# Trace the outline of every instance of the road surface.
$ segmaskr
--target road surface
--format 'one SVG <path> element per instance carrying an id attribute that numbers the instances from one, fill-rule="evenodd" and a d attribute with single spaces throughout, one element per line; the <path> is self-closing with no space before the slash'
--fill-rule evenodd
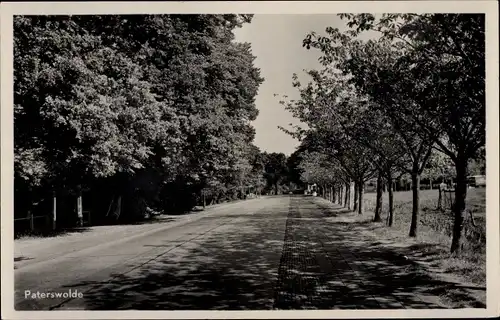
<path id="1" fill-rule="evenodd" d="M 225 205 L 172 222 L 123 227 L 106 227 L 108 231 L 66 237 L 61 239 L 48 239 L 22 247 L 16 243 L 15 306 L 17 310 L 151 310 L 324 309 L 446 308 L 432 290 L 445 285 L 425 274 L 412 262 L 394 250 L 381 248 L 365 231 L 366 225 L 345 219 L 350 214 L 323 199 L 303 196 L 277 196 L 251 200 Z M 72 298 L 58 297 L 33 299 L 31 295 L 44 293 L 72 294 Z"/>

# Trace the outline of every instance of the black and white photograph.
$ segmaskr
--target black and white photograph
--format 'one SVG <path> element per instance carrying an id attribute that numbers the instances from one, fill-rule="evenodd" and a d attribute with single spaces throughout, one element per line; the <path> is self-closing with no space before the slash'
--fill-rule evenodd
<path id="1" fill-rule="evenodd" d="M 194 312 L 201 317 L 241 317 L 362 317 L 395 315 L 427 317 L 481 315 L 498 316 L 499 251 L 498 174 L 498 3 L 490 1 L 392 2 L 303 2 L 157 3 L 141 6 L 137 3 L 88 3 L 2 5 L 2 285 L 2 319 L 119 317 L 107 312 L 126 311 L 127 317 L 147 318 L 146 311 L 163 311 L 160 317 L 184 318 L 181 312 Z"/>

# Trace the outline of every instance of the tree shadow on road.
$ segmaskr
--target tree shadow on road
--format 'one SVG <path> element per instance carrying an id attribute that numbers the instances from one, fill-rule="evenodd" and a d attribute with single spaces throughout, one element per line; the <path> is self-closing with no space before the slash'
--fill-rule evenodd
<path id="1" fill-rule="evenodd" d="M 32 260 L 35 258 L 20 256 L 18 257 L 14 257 L 14 262 L 19 262 L 28 260 Z M 15 270 L 18 269 L 18 266 L 14 265 L 14 268 Z"/>
<path id="2" fill-rule="evenodd" d="M 430 277 L 420 266 L 404 257 L 404 252 L 385 248 L 364 237 L 360 232 L 367 225 L 326 221 L 322 211 L 308 198 L 303 197 L 298 200 L 292 198 L 289 210 L 285 210 L 246 215 L 235 213 L 232 217 L 241 221 L 230 228 L 208 234 L 206 239 L 193 240 L 184 250 L 184 254 L 179 256 L 169 253 L 124 275 L 118 275 L 111 281 L 90 284 L 90 291 L 84 293 L 83 308 L 93 310 L 241 310 L 289 309 L 365 309 L 410 308 L 446 308 L 437 298 L 443 291 L 454 289 L 456 299 L 468 299 L 467 295 L 457 285 Z M 71 286 L 86 285 L 90 283 L 82 283 Z"/>
<path id="3" fill-rule="evenodd" d="M 339 270 L 339 278 L 344 280 L 344 283 L 353 283 L 359 281 L 359 288 L 360 298 L 380 297 L 379 302 L 384 301 L 383 297 L 391 296 L 393 301 L 386 304 L 408 308 L 434 308 L 445 307 L 444 301 L 448 306 L 451 300 L 453 307 L 486 308 L 485 303 L 477 300 L 466 291 L 467 287 L 458 283 L 445 281 L 432 276 L 430 271 L 423 266 L 408 258 L 416 255 L 428 262 L 441 253 L 440 249 L 431 244 L 416 244 L 408 247 L 380 242 L 366 236 L 364 232 L 373 228 L 373 224 L 369 221 L 354 221 L 352 222 L 338 222 L 326 224 L 318 224 L 324 227 L 319 232 L 323 234 L 321 238 L 325 239 L 323 246 L 336 270 Z M 474 289 L 485 290 L 485 288 L 474 287 Z M 304 229 L 303 233 L 311 233 Z"/>
<path id="4" fill-rule="evenodd" d="M 138 221 L 132 221 L 122 222 L 116 225 L 136 225 L 155 224 L 159 224 L 166 223 L 178 220 L 181 215 L 178 215 L 174 217 L 155 217 Z M 108 224 L 110 225 L 114 225 L 113 223 Z"/>
<path id="5" fill-rule="evenodd" d="M 182 258 L 166 255 L 126 275 L 117 275 L 113 281 L 92 284 L 90 291 L 84 294 L 84 309 L 105 310 L 135 309 L 140 310 L 206 310 L 271 309 L 284 236 L 284 220 L 288 212 L 274 212 L 272 217 L 266 214 L 246 215 L 247 219 L 236 227 L 224 232 L 214 232 L 205 240 L 195 240 Z M 246 216 L 237 214 L 233 217 L 240 219 Z M 89 282 L 79 284 L 88 286 Z M 71 287 L 78 287 L 78 283 Z"/>
<path id="6" fill-rule="evenodd" d="M 385 249 L 381 246 L 370 248 L 364 245 L 340 245 L 335 242 L 337 254 L 332 256 L 339 261 L 341 257 L 350 262 L 351 268 L 339 275 L 347 281 L 356 277 L 353 273 L 358 275 L 364 296 L 386 297 L 391 296 L 405 308 L 436 308 L 445 307 L 450 303 L 445 300 L 452 300 L 454 307 L 461 307 L 486 308 L 484 304 L 468 294 L 465 287 L 459 284 L 439 279 L 430 275 L 428 270 L 406 257 L 412 253 L 407 249 Z M 348 235 L 343 235 L 339 230 L 335 230 L 335 235 L 344 237 L 343 242 Z M 351 243 L 355 242 L 357 237 L 352 234 Z"/>
<path id="7" fill-rule="evenodd" d="M 14 260 L 14 262 L 24 261 L 27 260 L 31 260 L 35 258 L 33 258 L 21 256 L 18 257 L 15 257 Z"/>

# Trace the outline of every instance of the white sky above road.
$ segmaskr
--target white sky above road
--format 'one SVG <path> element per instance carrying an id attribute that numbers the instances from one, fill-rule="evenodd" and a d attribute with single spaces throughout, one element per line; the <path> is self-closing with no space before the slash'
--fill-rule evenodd
<path id="1" fill-rule="evenodd" d="M 282 152 L 288 155 L 292 153 L 298 145 L 298 141 L 294 139 L 279 129 L 278 126 L 288 127 L 289 123 L 299 123 L 279 102 L 280 96 L 286 95 L 291 99 L 299 97 L 297 89 L 292 87 L 292 73 L 298 73 L 301 79 L 305 79 L 302 69 L 315 69 L 320 67 L 318 61 L 319 53 L 314 50 L 308 50 L 302 47 L 302 40 L 310 31 L 323 32 L 327 26 L 332 26 L 339 23 L 339 19 L 334 15 L 284 15 L 265 14 L 267 15 L 255 15 L 251 23 L 235 31 L 237 41 L 252 43 L 252 52 L 256 56 L 255 65 L 261 69 L 261 74 L 265 79 L 264 83 L 260 86 L 258 95 L 256 99 L 256 105 L 259 110 L 259 117 L 252 123 L 256 130 L 255 144 L 263 151 L 274 152 Z M 281 95 L 274 98 L 275 93 Z"/>
<path id="2" fill-rule="evenodd" d="M 272 152 L 282 152 L 288 155 L 294 151 L 299 142 L 280 130 L 277 126 L 288 127 L 290 123 L 299 124 L 298 120 L 293 118 L 291 114 L 279 104 L 280 96 L 285 95 L 290 99 L 298 98 L 298 90 L 292 87 L 292 73 L 297 73 L 303 85 L 309 80 L 305 75 L 302 69 L 314 69 L 321 68 L 318 59 L 320 55 L 317 50 L 302 48 L 302 41 L 309 32 L 325 33 L 325 29 L 329 26 L 345 30 L 345 22 L 334 14 L 306 14 L 302 15 L 290 14 L 260 14 L 254 16 L 252 22 L 235 31 L 236 41 L 252 43 L 252 52 L 256 56 L 255 65 L 261 69 L 261 76 L 265 77 L 265 82 L 260 86 L 259 93 L 256 99 L 256 105 L 259 110 L 259 117 L 252 123 L 256 130 L 255 144 L 263 151 Z M 280 95 L 274 97 L 275 93 Z"/>

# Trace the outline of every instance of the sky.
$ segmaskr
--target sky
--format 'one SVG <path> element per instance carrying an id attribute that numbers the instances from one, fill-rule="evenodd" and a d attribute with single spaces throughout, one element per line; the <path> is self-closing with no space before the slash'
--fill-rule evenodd
<path id="1" fill-rule="evenodd" d="M 309 80 L 302 70 L 307 69 L 316 69 L 321 68 L 318 59 L 320 55 L 317 50 L 302 48 L 302 41 L 309 32 L 325 33 L 325 29 L 329 26 L 344 29 L 345 22 L 333 14 L 323 15 L 309 15 L 265 14 L 254 16 L 252 22 L 235 31 L 236 42 L 251 42 L 253 55 L 256 56 L 255 64 L 261 71 L 261 76 L 265 78 L 264 83 L 260 86 L 258 95 L 256 99 L 256 105 L 259 110 L 259 116 L 252 124 L 256 130 L 256 134 L 254 142 L 262 151 L 273 152 L 281 152 L 289 155 L 294 152 L 299 142 L 279 129 L 278 126 L 289 127 L 289 123 L 300 124 L 279 102 L 281 95 L 287 95 L 289 100 L 298 98 L 298 90 L 292 87 L 292 74 L 297 72 L 300 81 L 304 84 Z M 280 95 L 274 98 L 274 94 Z"/>

